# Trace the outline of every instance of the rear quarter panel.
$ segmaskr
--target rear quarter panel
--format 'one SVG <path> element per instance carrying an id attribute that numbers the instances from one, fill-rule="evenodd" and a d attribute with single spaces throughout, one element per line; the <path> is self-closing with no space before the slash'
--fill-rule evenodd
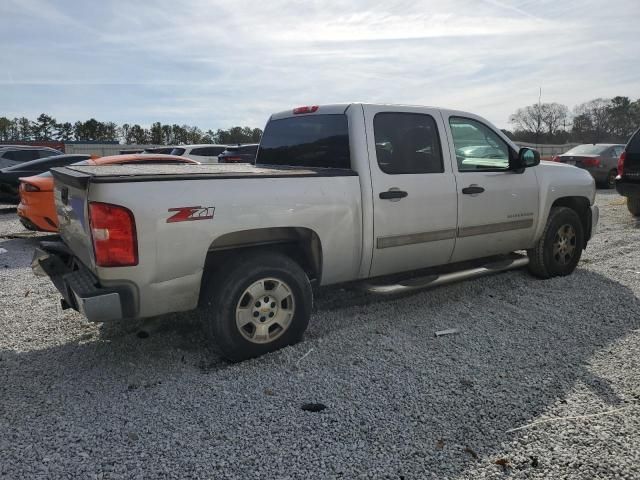
<path id="1" fill-rule="evenodd" d="M 219 237 L 228 233 L 251 229 L 281 227 L 303 227 L 314 231 L 321 241 L 323 257 L 322 283 L 327 284 L 350 280 L 357 277 L 362 257 L 362 219 L 359 176 L 339 177 L 281 178 L 256 178 L 125 183 L 91 184 L 89 199 L 125 206 L 133 212 L 136 222 L 139 256 L 139 264 L 134 267 L 110 268 L 94 268 L 105 285 L 131 280 L 136 286 L 141 299 L 139 316 L 144 317 L 172 311 L 188 310 L 196 307 L 205 259 L 210 246 Z M 169 209 L 191 207 L 215 208 L 213 219 L 167 223 L 167 219 L 175 214 Z"/>

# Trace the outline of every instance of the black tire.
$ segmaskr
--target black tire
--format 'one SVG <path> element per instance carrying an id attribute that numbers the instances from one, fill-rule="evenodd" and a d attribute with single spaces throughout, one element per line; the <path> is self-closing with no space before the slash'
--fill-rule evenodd
<path id="1" fill-rule="evenodd" d="M 580 259 L 584 245 L 584 230 L 578 214 L 572 209 L 565 207 L 552 207 L 543 234 L 534 248 L 527 251 L 530 262 L 528 266 L 530 273 L 537 277 L 545 279 L 557 276 L 565 276 L 571 274 L 575 269 Z M 554 247 L 562 242 L 559 229 L 570 226 L 574 233 L 573 240 L 564 244 L 573 246 L 570 257 L 564 250 L 554 254 Z"/>
<path id="2" fill-rule="evenodd" d="M 615 179 L 617 176 L 617 170 L 611 170 L 608 174 L 604 187 L 608 189 L 613 189 L 615 186 Z"/>
<path id="3" fill-rule="evenodd" d="M 216 273 L 206 278 L 203 284 L 199 311 L 202 322 L 214 349 L 227 359 L 236 362 L 265 354 L 300 341 L 308 325 L 313 299 L 312 290 L 308 277 L 299 265 L 288 257 L 279 253 L 270 251 L 264 251 L 247 254 L 230 260 Z M 278 305 L 274 302 L 263 306 L 285 311 L 286 302 L 290 302 L 292 315 L 284 315 L 289 318 L 287 327 L 283 328 L 278 324 L 269 324 L 271 320 L 260 316 L 246 325 L 247 331 L 236 325 L 236 308 L 242 307 L 240 302 L 252 297 L 246 290 L 263 279 L 266 291 L 281 281 L 289 292 L 289 296 Z M 260 339 L 252 340 L 248 338 L 251 334 L 250 329 L 254 327 L 254 335 L 257 335 L 258 329 L 268 326 L 269 330 L 268 335 L 279 335 L 271 340 L 266 340 L 262 343 L 254 343 Z M 257 310 L 252 307 L 267 296 L 251 300 L 251 305 L 242 308 Z M 266 325 L 258 325 L 261 320 Z"/>
<path id="4" fill-rule="evenodd" d="M 627 197 L 627 207 L 629 211 L 632 215 L 636 217 L 640 216 L 640 196 L 636 196 L 632 197 Z"/>

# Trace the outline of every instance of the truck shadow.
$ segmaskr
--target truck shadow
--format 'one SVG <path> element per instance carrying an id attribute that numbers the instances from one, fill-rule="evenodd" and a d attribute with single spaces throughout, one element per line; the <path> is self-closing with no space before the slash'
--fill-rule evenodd
<path id="1" fill-rule="evenodd" d="M 629 288 L 595 272 L 579 269 L 574 276 L 541 282 L 517 271 L 392 299 L 336 289 L 321 291 L 305 342 L 264 357 L 234 365 L 211 357 L 197 323 L 182 316 L 165 317 L 147 339 L 115 327 L 100 333 L 93 327 L 83 332 L 78 315 L 69 312 L 67 320 L 77 323 L 77 341 L 43 349 L 0 351 L 0 422 L 18 434 L 38 438 L 42 426 L 60 425 L 57 438 L 39 440 L 38 451 L 61 454 L 60 467 L 73 474 L 79 466 L 72 458 L 65 464 L 65 451 L 73 458 L 73 444 L 63 441 L 80 428 L 94 455 L 82 461 L 85 468 L 99 473 L 103 461 L 118 458 L 111 444 L 121 443 L 128 430 L 152 432 L 148 438 L 158 438 L 168 432 L 182 444 L 178 450 L 169 442 L 152 446 L 157 454 L 135 460 L 142 466 L 158 461 L 181 465 L 181 450 L 208 452 L 187 461 L 204 467 L 220 459 L 215 452 L 233 439 L 238 442 L 237 457 L 226 457 L 226 474 L 242 476 L 251 470 L 240 445 L 252 444 L 252 454 L 260 458 L 264 471 L 298 471 L 297 463 L 321 451 L 333 469 L 349 479 L 389 464 L 407 478 L 415 478 L 416 467 L 438 478 L 452 477 L 503 451 L 510 438 L 504 431 L 528 423 L 564 398 L 578 385 L 598 396 L 604 404 L 614 407 L 623 404 L 626 396 L 591 366 L 592 360 L 639 326 L 640 302 Z M 313 431 L 314 453 L 303 449 L 310 436 L 289 436 L 286 450 L 268 441 L 274 431 L 288 432 L 301 429 Z M 300 410 L 300 404 L 310 401 L 321 402 L 329 408 L 316 416 Z M 347 463 L 333 465 L 331 458 L 347 458 L 334 453 L 351 443 L 357 445 Z M 461 328 L 460 334 L 436 339 L 433 331 L 449 327 Z M 11 444 L 6 444 L 8 458 L 21 455 Z M 112 419 L 108 430 L 96 415 Z M 244 417 L 242 405 L 251 405 L 252 414 Z M 287 448 L 300 450 L 298 457 L 289 456 Z M 523 471 L 534 466 L 522 464 L 513 466 Z M 480 456 L 479 460 L 464 451 L 466 447 Z M 387 454 L 377 454 L 380 444 Z M 544 458 L 536 468 L 545 468 Z"/>

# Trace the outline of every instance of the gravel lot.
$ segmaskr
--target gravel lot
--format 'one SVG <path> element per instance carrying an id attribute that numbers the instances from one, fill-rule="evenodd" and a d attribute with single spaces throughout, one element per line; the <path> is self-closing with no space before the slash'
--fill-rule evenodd
<path id="1" fill-rule="evenodd" d="M 543 478 L 640 478 L 640 283 L 639 226 L 616 193 L 600 192 L 601 224 L 575 275 L 541 282 L 519 270 L 391 300 L 343 290 L 321 292 L 305 342 L 253 361 L 231 366 L 209 354 L 198 326 L 183 317 L 172 316 L 138 328 L 86 324 L 78 313 L 59 309 L 58 295 L 47 279 L 34 278 L 28 265 L 38 238 L 10 238 L 24 231 L 10 209 L 0 207 L 0 268 L 0 478 L 279 478 L 283 479 L 370 478 L 414 479 Z M 300 406 L 309 402 L 326 404 L 326 409 L 318 413 L 303 411 Z M 459 335 L 434 338 L 434 331 L 459 326 Z M 517 431 L 509 430 L 548 420 Z"/>

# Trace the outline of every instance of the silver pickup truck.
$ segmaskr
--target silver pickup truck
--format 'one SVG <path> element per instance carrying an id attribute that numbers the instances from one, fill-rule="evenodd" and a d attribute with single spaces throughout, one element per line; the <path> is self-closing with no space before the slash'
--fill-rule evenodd
<path id="1" fill-rule="evenodd" d="M 56 202 L 63 243 L 45 243 L 36 251 L 33 266 L 36 273 L 49 275 L 62 294 L 63 306 L 77 309 L 93 322 L 146 317 L 197 309 L 211 340 L 229 360 L 242 360 L 300 341 L 309 321 L 314 286 L 367 280 L 369 290 L 385 293 L 404 291 L 526 265 L 539 278 L 571 274 L 598 222 L 594 182 L 589 173 L 571 166 L 541 162 L 536 151 L 515 146 L 501 131 L 482 118 L 466 112 L 415 106 L 343 104 L 298 108 L 273 115 L 266 126 L 254 165 L 169 165 L 76 166 L 54 169 Z M 402 279 L 395 274 L 420 271 Z"/>

